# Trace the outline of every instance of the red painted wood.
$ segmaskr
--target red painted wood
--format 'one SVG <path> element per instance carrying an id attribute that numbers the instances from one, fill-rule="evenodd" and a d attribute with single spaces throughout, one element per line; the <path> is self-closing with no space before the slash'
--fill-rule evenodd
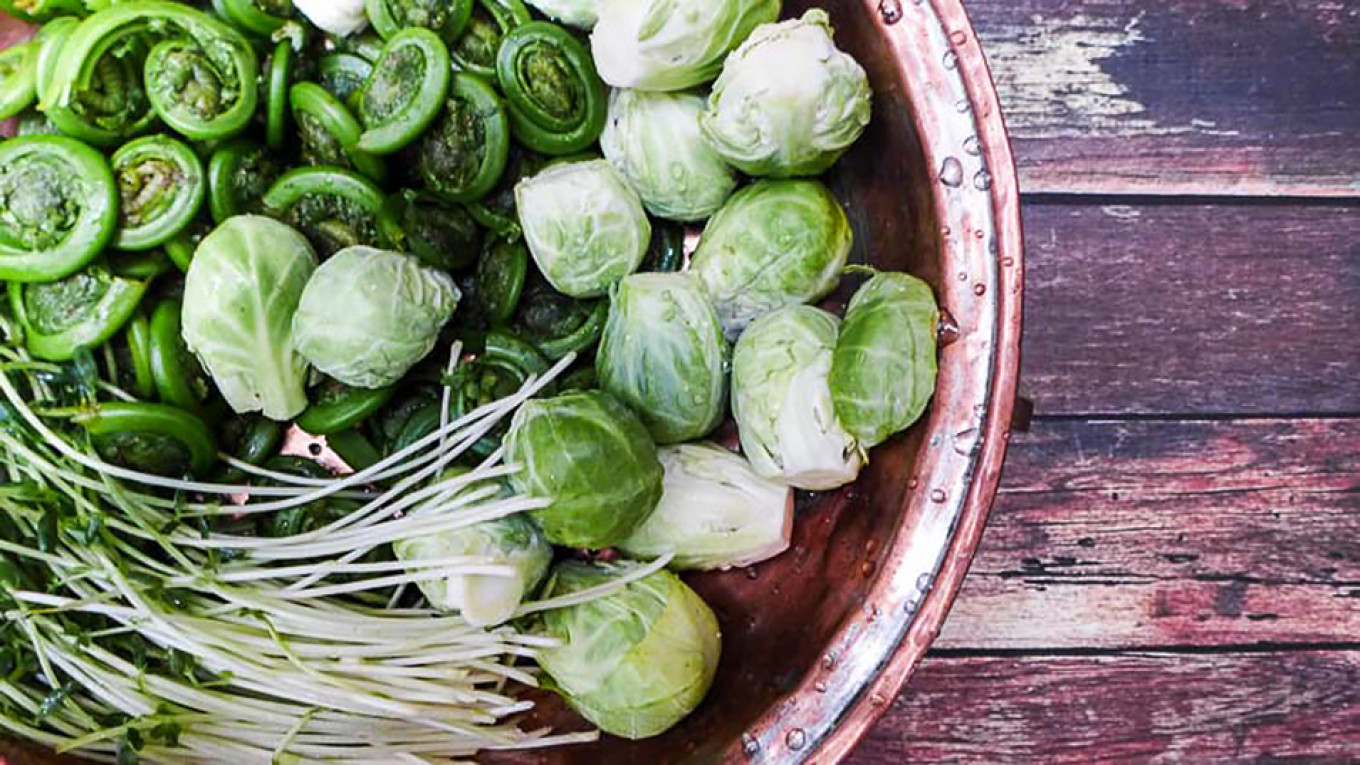
<path id="1" fill-rule="evenodd" d="M 1340 413 L 1360 413 L 1360 277 L 1360 210 L 1347 206 L 1057 205 L 1030 203 L 1026 208 L 1027 297 L 1021 393 L 1035 401 L 1036 415 Z"/>
<path id="2" fill-rule="evenodd" d="M 1016 149 L 1023 190 L 1045 192 L 1340 196 L 1355 197 L 1360 191 L 1360 143 L 1353 138 L 1360 121 L 1360 5 L 1332 0 L 1201 0 L 1173 3 L 1144 0 L 968 0 L 969 11 L 990 60 Z"/>
<path id="3" fill-rule="evenodd" d="M 959 649 L 1072 649 L 1336 642 L 1355 641 L 1360 634 L 1360 433 L 1360 420 L 1278 420 L 1233 422 L 1037 422 L 1031 433 L 1014 436 L 1002 491 L 966 583 L 936 647 Z"/>
<path id="4" fill-rule="evenodd" d="M 1195 763 L 1269 761 L 1294 758 L 1309 762 L 1353 762 L 1360 736 L 1360 651 L 1308 651 L 1302 652 L 1224 655 L 1130 654 L 1112 656 L 928 658 L 908 689 L 847 762 L 858 765 L 916 762 L 1016 762 L 1081 763 L 1122 761 Z"/>

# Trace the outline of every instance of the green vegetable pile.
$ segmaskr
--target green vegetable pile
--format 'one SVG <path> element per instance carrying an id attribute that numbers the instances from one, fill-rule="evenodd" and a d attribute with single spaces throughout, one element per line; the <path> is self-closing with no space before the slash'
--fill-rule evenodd
<path id="1" fill-rule="evenodd" d="M 864 69 L 836 46 L 826 12 L 780 21 L 780 0 L 529 0 L 360 0 L 0 0 L 0 9 L 40 25 L 32 39 L 0 53 L 0 119 L 15 118 L 0 153 L 0 368 L 0 731 L 110 762 L 454 762 L 478 752 L 586 741 L 597 735 L 520 730 L 515 686 L 547 685 L 603 732 L 634 739 L 661 734 L 693 711 L 710 689 L 721 649 L 717 616 L 673 571 L 732 568 L 764 561 L 789 547 L 793 489 L 830 490 L 854 481 L 871 449 L 920 419 L 935 388 L 937 307 L 929 286 L 910 275 L 847 267 L 854 236 L 846 211 L 820 180 L 869 125 L 872 96 Z M 814 306 L 856 270 L 868 273 L 842 318 Z M 732 414 L 743 453 L 708 441 Z"/>

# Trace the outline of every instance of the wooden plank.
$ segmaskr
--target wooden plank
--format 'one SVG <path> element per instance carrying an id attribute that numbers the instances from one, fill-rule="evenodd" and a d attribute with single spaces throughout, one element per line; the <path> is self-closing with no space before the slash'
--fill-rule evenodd
<path id="1" fill-rule="evenodd" d="M 1033 432 L 1013 438 L 1001 495 L 964 586 L 936 647 L 967 650 L 1111 648 L 1360 641 L 1360 440 L 1360 419 L 1226 422 L 1036 422 Z"/>
<path id="2" fill-rule="evenodd" d="M 1320 651 L 1271 654 L 1192 655 L 1132 655 L 1065 657 L 928 658 L 905 691 L 847 762 L 853 765 L 912 762 L 1220 762 L 1275 761 L 1294 758 L 1315 762 L 1353 762 L 1360 735 L 1360 651 Z"/>
<path id="3" fill-rule="evenodd" d="M 1360 4 L 1335 0 L 1210 0 L 1170 3 L 1147 0 L 968 0 L 968 10 L 990 61 L 1016 147 L 1023 191 L 1036 192 L 1228 195 L 1360 196 L 1360 143 L 1353 138 L 1360 121 Z"/>
<path id="4" fill-rule="evenodd" d="M 1030 203 L 1025 210 L 1028 276 L 1021 394 L 1034 399 L 1037 415 L 1225 413 L 1233 415 L 1287 413 L 1343 414 L 1360 412 L 1360 210 L 1350 206 L 1186 205 L 1104 206 Z"/>

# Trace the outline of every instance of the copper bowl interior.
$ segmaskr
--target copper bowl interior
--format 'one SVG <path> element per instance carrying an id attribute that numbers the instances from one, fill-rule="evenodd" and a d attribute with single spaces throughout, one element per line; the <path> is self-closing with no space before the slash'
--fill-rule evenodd
<path id="1" fill-rule="evenodd" d="M 785 15 L 798 15 L 813 5 L 829 10 L 841 45 L 867 69 L 875 94 L 873 122 L 864 137 L 826 179 L 846 208 L 857 236 L 852 261 L 915 274 L 931 283 L 949 315 L 937 394 L 928 416 L 906 433 L 879 447 L 858 482 L 839 492 L 799 495 L 793 549 L 777 559 L 748 569 L 686 577 L 720 616 L 725 648 L 714 689 L 696 713 L 665 735 L 636 743 L 606 737 L 598 743 L 546 751 L 491 754 L 489 761 L 596 763 L 835 760 L 842 756 L 886 706 L 937 632 L 971 556 L 995 490 L 1014 393 L 1018 350 L 1021 275 L 1018 214 L 1013 166 L 986 66 L 958 0 L 787 0 Z M 526 724 L 544 723 L 577 730 L 582 723 L 549 694 L 535 694 L 541 703 Z M 839 312 L 858 281 L 849 279 L 824 305 Z"/>

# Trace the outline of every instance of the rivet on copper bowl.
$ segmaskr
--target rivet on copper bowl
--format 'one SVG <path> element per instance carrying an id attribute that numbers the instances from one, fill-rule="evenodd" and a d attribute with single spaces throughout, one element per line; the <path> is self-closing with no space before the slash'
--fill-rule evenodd
<path id="1" fill-rule="evenodd" d="M 801 498 L 793 549 L 774 561 L 746 571 L 701 576 L 691 580 L 723 620 L 724 653 L 717 681 L 707 701 L 684 723 L 661 737 L 636 743 L 615 740 L 536 753 L 499 753 L 482 760 L 567 763 L 831 763 L 844 757 L 899 692 L 938 632 L 972 558 L 995 493 L 1009 433 L 1019 362 L 1023 273 L 1018 191 L 1012 158 L 992 81 L 960 0 L 786 0 L 786 14 L 797 15 L 813 4 L 828 9 L 837 29 L 837 41 L 866 67 L 876 94 L 873 125 L 828 180 L 849 211 L 857 239 L 855 261 L 909 271 L 930 281 L 947 312 L 938 388 L 928 419 L 875 451 L 872 463 L 855 485 L 837 493 Z M 553 698 L 544 696 L 532 722 L 568 723 L 573 720 Z M 49 760 L 26 753 L 14 763 Z"/>

